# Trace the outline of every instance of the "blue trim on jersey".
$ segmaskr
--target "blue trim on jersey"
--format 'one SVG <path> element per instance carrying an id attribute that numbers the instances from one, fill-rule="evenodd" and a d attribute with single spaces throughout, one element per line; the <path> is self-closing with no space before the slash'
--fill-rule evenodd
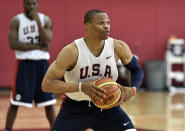
<path id="1" fill-rule="evenodd" d="M 139 88 L 142 82 L 144 75 L 143 71 L 140 66 L 138 62 L 138 61 L 134 55 L 130 63 L 124 66 L 131 72 L 131 86 L 136 86 L 134 87 Z"/>

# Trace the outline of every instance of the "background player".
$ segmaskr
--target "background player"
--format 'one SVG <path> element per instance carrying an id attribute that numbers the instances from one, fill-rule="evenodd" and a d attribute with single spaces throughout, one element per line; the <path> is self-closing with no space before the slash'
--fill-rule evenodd
<path id="1" fill-rule="evenodd" d="M 51 127 L 55 119 L 55 111 L 53 105 L 57 102 L 53 94 L 49 93 L 44 93 L 41 89 L 41 84 L 48 67 L 48 60 L 50 57 L 48 52 L 50 46 L 49 44 L 52 38 L 52 24 L 50 18 L 41 13 L 38 13 L 37 9 L 38 7 L 38 0 L 24 0 L 24 13 L 19 14 L 12 18 L 10 25 L 9 38 L 10 49 L 15 50 L 15 52 L 18 65 L 16 75 L 16 81 L 13 87 L 11 97 L 11 103 L 7 113 L 6 123 L 5 128 L 7 131 L 11 131 L 14 122 L 17 114 L 18 106 L 32 107 L 32 101 L 34 100 L 37 107 L 46 106 L 45 109 L 47 118 L 49 121 Z"/>
<path id="2" fill-rule="evenodd" d="M 76 40 L 62 49 L 57 58 L 51 65 L 48 70 L 43 81 L 42 85 L 42 89 L 47 92 L 60 93 L 66 93 L 66 97 L 64 99 L 63 105 L 57 118 L 56 119 L 52 129 L 57 131 L 64 130 L 64 131 L 73 130 L 83 131 L 89 128 L 91 128 L 96 131 L 114 131 L 112 130 L 121 131 L 125 130 L 130 131 L 135 131 L 134 127 L 131 121 L 126 113 L 121 109 L 119 105 L 133 96 L 136 95 L 136 88 L 139 88 L 143 78 L 143 72 L 135 57 L 132 54 L 127 44 L 122 41 L 114 39 L 109 37 L 110 27 L 110 20 L 108 16 L 104 11 L 98 10 L 91 10 L 86 13 L 84 19 L 84 23 L 86 32 L 86 36 L 82 38 Z M 116 81 L 118 77 L 117 64 L 119 59 L 131 72 L 131 88 L 125 86 L 119 85 L 122 91 L 122 97 L 118 105 L 111 109 L 106 110 L 102 110 L 94 106 L 93 101 L 96 100 L 102 100 L 105 96 L 105 90 L 95 86 L 95 81 L 102 77 L 109 77 Z M 64 76 L 65 81 L 61 81 Z"/>

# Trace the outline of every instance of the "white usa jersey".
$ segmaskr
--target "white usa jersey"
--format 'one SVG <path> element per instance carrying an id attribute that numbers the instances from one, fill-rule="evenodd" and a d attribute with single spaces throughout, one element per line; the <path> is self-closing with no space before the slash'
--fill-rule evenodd
<path id="1" fill-rule="evenodd" d="M 26 44 L 27 43 L 38 44 L 39 42 L 39 34 L 37 22 L 34 20 L 32 20 L 27 17 L 26 17 L 24 13 L 20 13 L 22 14 L 19 14 L 15 17 L 18 17 L 19 21 L 18 36 L 18 40 Z M 16 58 L 16 59 L 25 60 L 25 59 L 32 60 L 40 60 L 44 59 L 48 60 L 50 57 L 49 53 L 46 51 L 44 51 L 36 49 L 35 50 L 23 51 L 15 50 Z M 45 23 L 44 19 L 45 15 L 40 13 L 39 12 L 39 16 L 41 23 L 41 24 L 43 27 Z"/>
<path id="2" fill-rule="evenodd" d="M 102 77 L 107 77 L 111 78 L 115 81 L 117 80 L 118 76 L 117 64 L 116 63 L 114 53 L 114 47 L 113 38 L 111 38 L 109 37 L 105 42 L 104 47 L 100 55 L 97 57 L 92 54 L 88 48 L 83 38 L 82 38 L 75 40 L 78 50 L 78 59 L 76 64 L 74 68 L 70 71 L 66 71 L 64 75 L 65 81 L 68 83 L 72 83 L 85 82 L 93 80 L 96 80 Z M 74 93 L 65 93 L 71 98 L 77 100 L 90 100 L 90 98 L 82 92 L 76 92 Z M 80 95 L 80 99 L 79 97 Z"/>

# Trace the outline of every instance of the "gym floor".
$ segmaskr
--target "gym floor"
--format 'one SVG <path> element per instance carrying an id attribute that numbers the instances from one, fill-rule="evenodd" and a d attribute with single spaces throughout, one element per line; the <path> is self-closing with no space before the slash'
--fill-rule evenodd
<path id="1" fill-rule="evenodd" d="M 159 92 L 139 91 L 135 97 L 120 106 L 127 112 L 134 123 L 135 127 L 140 130 L 138 131 L 147 131 L 151 130 L 158 131 L 185 131 L 185 94 L 178 94 L 172 95 L 168 92 L 167 91 Z M 15 131 L 20 131 L 37 129 L 35 130 L 40 131 L 49 130 L 49 125 L 47 120 L 46 119 L 45 115 L 44 108 L 37 108 L 33 107 L 32 109 L 28 108 L 20 107 L 14 126 Z M 0 104 L 1 102 L 0 111 L 0 131 L 4 129 L 5 122 L 7 110 L 10 102 L 9 98 L 10 94 L 10 90 L 1 91 L 0 89 Z M 60 101 L 60 96 L 57 96 L 57 104 L 55 105 L 56 113 L 59 111 L 61 100 Z"/>

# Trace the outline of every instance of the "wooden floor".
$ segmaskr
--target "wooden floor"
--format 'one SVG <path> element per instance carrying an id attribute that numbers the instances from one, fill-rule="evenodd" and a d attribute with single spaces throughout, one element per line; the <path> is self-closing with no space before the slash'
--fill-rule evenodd
<path id="1" fill-rule="evenodd" d="M 122 107 L 129 115 L 137 128 L 154 130 L 173 131 L 185 131 L 185 94 L 181 94 L 171 95 L 167 92 L 156 92 L 140 91 L 136 94 L 138 95 L 127 102 L 123 104 L 122 103 Z M 44 108 L 25 108 L 21 107 L 18 112 L 17 118 L 14 124 L 14 128 L 16 129 L 29 128 L 49 128 L 49 126 L 48 122 L 45 117 Z M 5 124 L 6 113 L 10 102 L 9 101 L 9 96 L 10 92 L 8 91 L 0 91 L 0 129 L 3 129 Z M 61 102 L 58 98 L 58 102 L 55 106 L 56 112 L 58 112 L 60 103 Z"/>

